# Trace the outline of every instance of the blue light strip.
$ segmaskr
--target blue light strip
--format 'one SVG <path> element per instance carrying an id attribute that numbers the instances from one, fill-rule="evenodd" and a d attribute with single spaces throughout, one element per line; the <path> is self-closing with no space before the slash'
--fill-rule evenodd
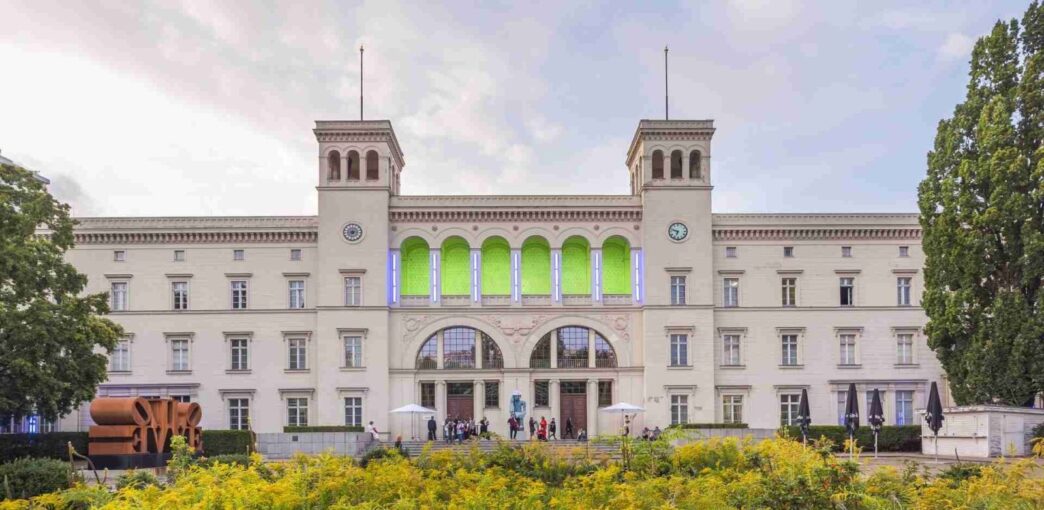
<path id="1" fill-rule="evenodd" d="M 553 296 L 555 302 L 561 302 L 561 276 L 560 272 L 561 264 L 561 254 L 560 250 L 552 250 L 552 257 L 553 269 L 552 276 Z"/>
<path id="2" fill-rule="evenodd" d="M 511 261 L 512 269 L 512 297 L 514 302 L 519 302 L 521 294 L 520 289 L 520 256 L 521 254 L 520 250 L 511 250 L 512 257 Z"/>
<path id="3" fill-rule="evenodd" d="M 594 262 L 593 266 L 594 280 L 594 298 L 596 302 L 602 302 L 602 283 L 601 279 L 602 273 L 602 255 L 601 250 L 592 250 Z"/>
<path id="4" fill-rule="evenodd" d="M 471 252 L 471 263 L 472 273 L 471 277 L 472 287 L 472 296 L 473 302 L 478 303 L 481 297 L 481 274 L 480 270 L 481 264 L 481 260 L 480 251 L 472 249 Z"/>
<path id="5" fill-rule="evenodd" d="M 440 293 L 439 289 L 440 285 L 440 268 L 439 264 L 440 260 L 440 251 L 433 249 L 430 253 L 431 259 L 430 261 L 432 274 L 431 275 L 431 299 L 432 303 L 438 303 Z"/>
<path id="6" fill-rule="evenodd" d="M 397 304 L 399 300 L 399 277 L 398 273 L 399 265 L 399 250 L 390 250 L 389 259 L 389 282 L 389 300 L 391 304 Z"/>
<path id="7" fill-rule="evenodd" d="M 636 262 L 635 267 L 635 282 L 634 297 L 636 303 L 642 303 L 644 298 L 644 254 L 641 248 L 635 250 L 635 258 Z"/>

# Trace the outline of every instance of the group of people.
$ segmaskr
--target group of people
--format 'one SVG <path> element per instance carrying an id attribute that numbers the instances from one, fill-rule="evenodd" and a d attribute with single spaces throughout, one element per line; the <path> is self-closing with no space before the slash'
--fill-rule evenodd
<path id="1" fill-rule="evenodd" d="M 657 426 L 651 430 L 648 427 L 644 427 L 641 436 L 641 440 L 648 440 L 653 441 L 658 440 L 663 431 Z"/>
<path id="2" fill-rule="evenodd" d="M 553 416 L 549 423 L 545 417 L 541 416 L 540 421 L 531 416 L 528 423 L 530 438 L 543 441 L 554 440 L 560 439 L 556 420 Z M 567 417 L 561 439 L 576 439 L 580 441 L 587 441 L 587 432 L 582 428 L 574 435 L 574 426 L 571 418 Z M 513 416 L 509 418 L 509 427 L 512 439 L 517 439 L 518 431 L 522 430 L 522 424 Z"/>
<path id="3" fill-rule="evenodd" d="M 539 422 L 533 417 L 528 418 L 529 438 L 544 441 L 562 439 L 574 439 L 585 442 L 588 438 L 586 430 L 582 428 L 574 432 L 574 426 L 571 418 L 567 418 L 561 436 L 558 435 L 558 424 L 553 416 L 549 422 L 542 415 Z M 462 442 L 476 436 L 485 436 L 489 430 L 489 421 L 484 416 L 478 423 L 469 418 L 447 418 L 442 425 L 442 437 L 445 442 Z M 524 431 L 523 423 L 512 415 L 508 420 L 510 439 L 517 439 L 520 431 Z M 430 416 L 427 422 L 427 441 L 437 441 L 438 424 L 434 416 Z"/>
<path id="4" fill-rule="evenodd" d="M 447 418 L 444 422 L 442 427 L 443 435 L 443 440 L 449 443 L 456 441 L 462 442 L 476 436 L 484 435 L 488 433 L 489 422 L 484 416 L 477 424 L 473 419 L 455 418 Z M 434 416 L 431 416 L 427 422 L 428 440 L 433 441 L 437 440 L 436 434 L 438 429 L 438 426 Z"/>

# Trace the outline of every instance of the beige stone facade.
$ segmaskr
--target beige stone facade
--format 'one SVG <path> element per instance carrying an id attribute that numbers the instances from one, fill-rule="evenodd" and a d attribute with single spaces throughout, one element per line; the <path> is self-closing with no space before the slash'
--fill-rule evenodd
<path id="1" fill-rule="evenodd" d="M 398 194 L 405 161 L 389 121 L 321 121 L 316 124 L 318 216 L 305 217 L 81 218 L 69 260 L 89 276 L 89 291 L 114 293 L 112 318 L 124 326 L 129 336 L 116 355 L 102 395 L 177 395 L 202 403 L 206 429 L 248 425 L 257 431 L 274 432 L 289 424 L 337 425 L 373 422 L 382 430 L 409 435 L 411 420 L 388 411 L 411 402 L 434 407 L 440 421 L 449 414 L 489 418 L 492 430 L 506 436 L 510 395 L 520 392 L 532 416 L 558 417 L 560 435 L 566 418 L 593 434 L 617 432 L 621 417 L 597 411 L 608 403 L 627 402 L 645 407 L 637 426 L 736 421 L 770 429 L 789 419 L 801 389 L 808 389 L 815 423 L 837 423 L 839 394 L 853 381 L 864 391 L 882 389 L 889 423 L 914 420 L 913 410 L 923 407 L 929 382 L 943 380 L 943 373 L 922 332 L 925 317 L 919 305 L 923 260 L 916 214 L 712 214 L 712 121 L 641 121 L 625 159 L 633 194 L 621 196 L 405 196 Z M 90 418 L 80 412 L 59 424 L 65 430 L 86 426 Z"/>

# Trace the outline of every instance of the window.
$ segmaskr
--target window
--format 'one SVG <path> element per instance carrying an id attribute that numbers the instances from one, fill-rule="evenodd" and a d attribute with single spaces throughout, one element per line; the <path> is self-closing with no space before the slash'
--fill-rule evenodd
<path id="1" fill-rule="evenodd" d="M 670 334 L 670 366 L 687 366 L 689 365 L 687 353 L 688 349 L 688 338 L 687 334 Z"/>
<path id="2" fill-rule="evenodd" d="M 190 371 L 189 356 L 189 341 L 186 339 L 170 339 L 171 353 L 171 371 Z"/>
<path id="3" fill-rule="evenodd" d="M 724 288 L 723 302 L 725 307 L 738 307 L 739 291 L 739 278 L 725 278 L 723 281 L 723 290 Z"/>
<path id="4" fill-rule="evenodd" d="M 302 250 L 300 249 L 291 249 L 290 252 L 290 260 L 293 261 L 298 261 L 302 260 Z"/>
<path id="5" fill-rule="evenodd" d="M 288 363 L 287 368 L 290 370 L 307 370 L 307 350 L 306 339 L 302 338 L 292 338 L 287 341 L 288 349 Z"/>
<path id="6" fill-rule="evenodd" d="M 837 407 L 838 425 L 845 425 L 845 417 L 847 409 L 847 392 L 843 391 L 837 391 Z"/>
<path id="7" fill-rule="evenodd" d="M 287 426 L 308 426 L 308 399 L 303 397 L 292 397 L 286 399 L 287 403 Z"/>
<path id="8" fill-rule="evenodd" d="M 476 330 L 470 328 L 458 327 L 443 329 L 443 367 L 446 369 L 466 369 L 475 368 L 476 350 Z"/>
<path id="9" fill-rule="evenodd" d="M 348 153 L 346 174 L 347 180 L 360 180 L 360 157 L 358 152 L 354 150 L 350 150 Z"/>
<path id="10" fill-rule="evenodd" d="M 726 423 L 735 423 L 733 424 L 743 423 L 743 418 L 742 405 L 743 397 L 740 395 L 723 395 L 723 422 Z"/>
<path id="11" fill-rule="evenodd" d="M 345 397 L 345 425 L 358 427 L 362 426 L 362 397 Z"/>
<path id="12" fill-rule="evenodd" d="M 911 306 L 911 277 L 899 277 L 897 280 L 897 302 L 898 306 Z"/>
<path id="13" fill-rule="evenodd" d="M 840 306 L 854 306 L 854 278 L 850 277 L 842 277 L 840 280 Z"/>
<path id="14" fill-rule="evenodd" d="M 345 278 L 345 306 L 361 306 L 361 276 L 349 276 Z"/>
<path id="15" fill-rule="evenodd" d="M 909 255 L 909 247 L 907 246 L 899 246 L 898 249 L 899 253 L 899 257 L 908 257 Z"/>
<path id="16" fill-rule="evenodd" d="M 437 344 L 438 340 L 436 335 L 432 335 L 422 346 L 418 353 L 416 369 L 438 369 L 437 350 Z"/>
<path id="17" fill-rule="evenodd" d="M 660 150 L 655 150 L 652 154 L 652 179 L 664 179 L 664 153 Z"/>
<path id="18" fill-rule="evenodd" d="M 787 307 L 791 307 L 796 306 L 796 278 L 791 277 L 781 278 L 782 300 L 782 306 Z"/>
<path id="19" fill-rule="evenodd" d="M 842 257 L 843 257 L 847 258 L 852 256 L 852 248 L 849 246 L 843 246 L 841 247 L 841 251 Z"/>
<path id="20" fill-rule="evenodd" d="M 248 345 L 249 340 L 245 338 L 234 338 L 229 341 L 230 347 L 230 370 L 237 371 L 245 371 L 249 369 Z"/>
<path id="21" fill-rule="evenodd" d="M 913 391 L 905 390 L 895 392 L 895 408 L 896 412 L 895 425 L 908 425 L 915 424 L 913 406 Z"/>
<path id="22" fill-rule="evenodd" d="M 897 335 L 897 364 L 901 364 L 906 365 L 914 363 L 913 354 L 913 335 L 909 333 L 902 333 Z"/>
<path id="23" fill-rule="evenodd" d="M 726 258 L 736 258 L 737 256 L 737 249 L 736 247 L 732 247 L 731 246 L 725 248 L 725 254 Z"/>
<path id="24" fill-rule="evenodd" d="M 791 246 L 787 246 L 783 247 L 783 256 L 786 258 L 792 258 L 794 255 L 794 248 Z"/>
<path id="25" fill-rule="evenodd" d="M 118 342 L 116 346 L 110 354 L 109 372 L 128 372 L 131 370 L 130 347 L 130 342 L 126 340 L 123 340 Z"/>
<path id="26" fill-rule="evenodd" d="M 379 180 L 379 157 L 376 151 L 371 150 L 366 153 L 366 180 Z"/>
<path id="27" fill-rule="evenodd" d="M 688 423 L 688 395 L 671 395 L 671 425 L 679 425 Z"/>
<path id="28" fill-rule="evenodd" d="M 231 281 L 231 289 L 232 309 L 247 309 L 247 282 L 244 280 Z"/>
<path id="29" fill-rule="evenodd" d="M 301 309 L 305 308 L 305 282 L 302 280 L 291 280 L 288 282 L 289 288 L 289 309 Z"/>
<path id="30" fill-rule="evenodd" d="M 436 390 L 434 382 L 422 382 L 420 388 L 420 406 L 430 409 L 436 409 Z"/>
<path id="31" fill-rule="evenodd" d="M 798 338 L 796 334 L 783 334 L 781 337 L 781 345 L 782 349 L 781 358 L 781 364 L 787 366 L 794 366 L 798 364 Z"/>
<path id="32" fill-rule="evenodd" d="M 185 251 L 183 250 L 174 250 L 173 255 L 173 260 L 177 262 L 180 262 L 185 261 Z"/>
<path id="33" fill-rule="evenodd" d="M 127 282 L 111 282 L 110 301 L 110 311 L 126 311 L 128 302 L 127 297 Z"/>
<path id="34" fill-rule="evenodd" d="M 549 407 L 549 381 L 534 381 L 534 407 Z"/>
<path id="35" fill-rule="evenodd" d="M 689 159 L 689 179 L 702 179 L 701 164 L 701 153 L 695 150 L 690 152 Z"/>
<path id="36" fill-rule="evenodd" d="M 741 364 L 740 349 L 740 336 L 736 334 L 728 334 L 723 336 L 723 351 L 722 364 L 726 366 L 737 366 Z"/>
<path id="37" fill-rule="evenodd" d="M 245 253 L 243 249 L 237 249 L 233 250 L 233 260 L 236 261 L 243 261 L 245 258 Z"/>
<path id="38" fill-rule="evenodd" d="M 247 430 L 249 427 L 249 399 L 245 398 L 228 398 L 229 422 L 229 428 L 233 430 Z"/>
<path id="39" fill-rule="evenodd" d="M 682 305 L 686 304 L 686 276 L 670 276 L 671 302 L 672 305 Z"/>
<path id="40" fill-rule="evenodd" d="M 598 381 L 598 385 L 597 389 L 598 393 L 598 407 L 607 407 L 613 405 L 612 392 L 612 381 Z"/>
<path id="41" fill-rule="evenodd" d="M 340 152 L 334 150 L 329 153 L 327 162 L 328 166 L 328 180 L 333 181 L 338 181 L 341 179 L 340 164 Z"/>
<path id="42" fill-rule="evenodd" d="M 119 262 L 124 262 L 126 259 L 126 254 L 124 250 L 117 250 L 113 252 L 114 261 Z"/>
<path id="43" fill-rule="evenodd" d="M 780 425 L 785 426 L 796 425 L 799 412 L 799 408 L 800 394 L 780 394 Z"/>
<path id="44" fill-rule="evenodd" d="M 674 150 L 671 154 L 671 160 L 670 173 L 671 179 L 683 179 L 683 160 L 682 151 L 678 150 Z"/>
<path id="45" fill-rule="evenodd" d="M 840 337 L 840 365 L 856 365 L 856 338 L 854 334 L 842 334 Z"/>
<path id="46" fill-rule="evenodd" d="M 348 335 L 343 337 L 345 352 L 345 357 L 344 368 L 359 368 L 363 366 L 362 349 L 362 336 Z"/>
<path id="47" fill-rule="evenodd" d="M 589 367 L 588 353 L 589 333 L 588 328 L 571 326 L 558 329 L 557 356 L 557 362 L 558 368 L 585 368 Z"/>
<path id="48" fill-rule="evenodd" d="M 484 407 L 489 408 L 499 408 L 499 383 L 494 381 L 486 381 L 484 385 Z"/>
<path id="49" fill-rule="evenodd" d="M 181 394 L 183 395 L 170 395 L 170 398 L 177 402 L 186 403 L 190 403 L 191 401 L 191 396 L 186 394 Z"/>
<path id="50" fill-rule="evenodd" d="M 188 299 L 189 295 L 188 282 L 181 281 L 183 282 L 172 282 L 172 286 L 173 310 L 188 310 Z"/>

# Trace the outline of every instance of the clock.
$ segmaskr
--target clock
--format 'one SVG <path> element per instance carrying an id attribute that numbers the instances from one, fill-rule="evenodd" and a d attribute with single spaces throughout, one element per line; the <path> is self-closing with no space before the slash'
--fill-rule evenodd
<path id="1" fill-rule="evenodd" d="M 363 235 L 363 231 L 362 227 L 358 224 L 354 223 L 348 223 L 343 227 L 342 234 L 345 240 L 352 242 L 356 242 L 360 240 Z"/>
<path id="2" fill-rule="evenodd" d="M 684 223 L 676 222 L 671 224 L 668 228 L 668 235 L 671 240 L 676 241 L 682 241 L 687 238 L 688 232 L 688 227 Z"/>

